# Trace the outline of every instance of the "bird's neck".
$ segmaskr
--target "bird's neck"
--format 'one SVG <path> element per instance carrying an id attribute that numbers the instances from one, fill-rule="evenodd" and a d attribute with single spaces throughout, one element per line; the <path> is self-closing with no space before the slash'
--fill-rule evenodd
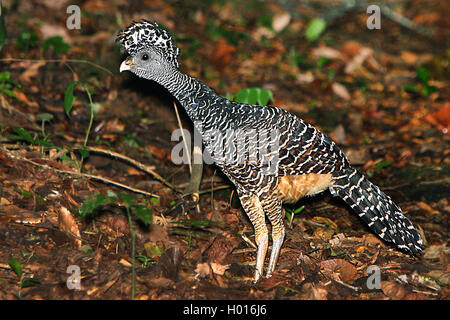
<path id="1" fill-rule="evenodd" d="M 214 111 L 218 106 L 215 102 L 223 98 L 218 95 L 208 86 L 194 78 L 175 69 L 172 73 L 153 79 L 166 88 L 180 103 L 185 109 L 188 115 L 194 123 L 199 122 L 204 122 L 206 115 Z"/>

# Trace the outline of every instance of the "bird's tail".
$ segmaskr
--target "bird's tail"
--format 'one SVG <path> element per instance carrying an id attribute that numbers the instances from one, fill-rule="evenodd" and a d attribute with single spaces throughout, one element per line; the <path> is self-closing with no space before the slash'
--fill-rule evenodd
<path id="1" fill-rule="evenodd" d="M 409 219 L 405 217 L 400 208 L 392 201 L 390 197 L 383 192 L 375 185 L 353 168 L 348 168 L 333 174 L 334 184 L 330 189 L 332 195 L 342 198 L 368 225 L 373 231 L 385 241 L 394 243 L 397 247 L 413 255 L 419 255 L 423 248 L 423 241 L 421 236 L 411 223 Z"/>

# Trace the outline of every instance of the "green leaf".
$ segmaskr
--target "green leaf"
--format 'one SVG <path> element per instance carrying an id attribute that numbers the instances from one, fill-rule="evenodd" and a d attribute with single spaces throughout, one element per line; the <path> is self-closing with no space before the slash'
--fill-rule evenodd
<path id="1" fill-rule="evenodd" d="M 20 287 L 22 288 L 31 287 L 41 283 L 39 278 L 26 278 L 20 283 Z"/>
<path id="2" fill-rule="evenodd" d="M 403 86 L 403 90 L 406 92 L 413 93 L 417 93 L 419 90 L 417 86 L 413 84 L 406 84 Z"/>
<path id="3" fill-rule="evenodd" d="M 265 27 L 270 30 L 273 30 L 273 18 L 270 16 L 264 15 L 257 18 L 256 23 L 258 26 L 262 26 Z"/>
<path id="4" fill-rule="evenodd" d="M 248 104 L 249 89 L 242 89 L 237 93 L 235 97 L 235 101 L 241 103 L 246 103 Z"/>
<path id="5" fill-rule="evenodd" d="M 427 69 L 423 67 L 419 67 L 416 72 L 416 76 L 418 80 L 424 84 L 428 84 L 428 82 L 430 78 L 430 74 L 428 70 Z"/>
<path id="6" fill-rule="evenodd" d="M 267 105 L 268 102 L 272 100 L 273 102 L 273 94 L 270 90 L 258 88 L 245 88 L 236 93 L 235 97 L 235 101 L 241 103 L 256 105 Z"/>
<path id="7" fill-rule="evenodd" d="M 11 76 L 10 72 L 4 71 L 6 72 L 1 72 L 0 75 L 0 82 L 8 82 L 10 80 Z"/>
<path id="8" fill-rule="evenodd" d="M 392 165 L 393 164 L 391 161 L 387 160 L 382 160 L 377 163 L 373 169 L 373 170 L 367 172 L 367 174 L 370 178 L 371 177 L 376 173 L 380 171 L 384 168 Z"/>
<path id="9" fill-rule="evenodd" d="M 20 262 L 16 259 L 12 257 L 10 257 L 8 261 L 9 265 L 11 268 L 16 274 L 19 278 L 19 280 L 22 276 L 22 268 Z"/>
<path id="10" fill-rule="evenodd" d="M 330 58 L 324 57 L 320 57 L 317 63 L 318 67 L 322 68 L 323 67 L 327 66 L 332 60 Z"/>
<path id="11" fill-rule="evenodd" d="M 303 204 L 302 206 L 298 208 L 293 211 L 295 214 L 299 213 L 304 210 L 305 206 Z"/>
<path id="12" fill-rule="evenodd" d="M 134 208 L 134 212 L 137 217 L 146 225 L 151 224 L 153 219 L 152 212 L 150 209 L 142 205 L 136 205 Z"/>
<path id="13" fill-rule="evenodd" d="M 263 89 L 260 91 L 259 100 L 260 105 L 264 105 L 264 106 L 268 104 L 270 102 L 268 101 L 273 101 L 273 93 L 269 90 Z"/>
<path id="14" fill-rule="evenodd" d="M 286 209 L 285 211 L 285 215 L 288 221 L 292 220 L 291 219 L 292 213 L 293 212 Z"/>
<path id="15" fill-rule="evenodd" d="M 24 189 L 21 187 L 19 187 L 19 188 L 21 194 L 25 199 L 30 198 L 33 196 L 33 193 Z"/>
<path id="16" fill-rule="evenodd" d="M 97 194 L 87 198 L 82 205 L 78 212 L 82 217 L 92 213 L 97 207 L 115 202 L 115 199 L 111 197 L 101 194 Z"/>
<path id="17" fill-rule="evenodd" d="M 126 193 L 119 193 L 118 195 L 121 200 L 125 203 L 125 206 L 130 207 L 134 199 L 134 196 L 132 194 Z"/>
<path id="18" fill-rule="evenodd" d="M 52 143 L 46 140 L 41 139 L 37 139 L 35 140 L 34 140 L 33 144 L 45 147 L 50 147 L 55 146 Z"/>
<path id="19" fill-rule="evenodd" d="M 315 40 L 322 34 L 326 27 L 326 21 L 322 18 L 316 18 L 309 22 L 309 23 L 305 32 L 305 36 L 309 41 L 313 41 Z"/>
<path id="20" fill-rule="evenodd" d="M 154 245 L 150 242 L 148 242 L 144 244 L 144 248 L 148 257 L 157 257 L 162 255 L 163 251 L 161 248 L 156 245 Z"/>
<path id="21" fill-rule="evenodd" d="M 4 87 L 1 91 L 3 92 L 11 98 L 16 98 L 16 96 L 14 92 L 9 89 L 5 88 Z"/>
<path id="22" fill-rule="evenodd" d="M 41 113 L 37 115 L 37 120 L 40 121 L 47 121 L 47 122 L 51 121 L 54 117 L 52 114 L 48 113 Z"/>
<path id="23" fill-rule="evenodd" d="M 150 202 L 156 204 L 160 204 L 160 198 L 150 198 Z"/>
<path id="24" fill-rule="evenodd" d="M 13 127 L 13 129 L 18 135 L 21 139 L 32 144 L 35 142 L 33 138 L 29 132 L 25 129 L 21 127 Z"/>
<path id="25" fill-rule="evenodd" d="M 89 155 L 89 151 L 86 146 L 83 146 L 78 150 L 82 158 L 83 159 L 87 158 Z"/>
<path id="26" fill-rule="evenodd" d="M 83 83 L 79 81 L 75 81 L 73 82 L 72 82 L 66 87 L 64 99 L 64 105 L 65 111 L 68 117 L 70 118 L 70 113 L 72 109 L 75 98 L 73 94 L 74 87 L 79 84 L 81 84 Z"/>
<path id="27" fill-rule="evenodd" d="M 423 89 L 422 90 L 423 95 L 427 96 L 431 94 L 437 90 L 437 87 L 435 86 L 425 85 Z"/>
<path id="28" fill-rule="evenodd" d="M 248 103 L 251 104 L 257 104 L 259 96 L 260 89 L 256 88 L 252 88 L 254 89 L 249 89 L 248 96 Z"/>
<path id="29" fill-rule="evenodd" d="M 68 50 L 70 46 L 65 42 L 64 42 L 62 37 L 60 36 L 55 36 L 48 38 L 44 41 L 43 46 L 44 51 L 46 51 L 51 47 L 53 47 L 53 51 L 57 54 L 62 53 L 67 53 Z"/>
<path id="30" fill-rule="evenodd" d="M 37 46 L 39 42 L 38 36 L 36 32 L 33 28 L 28 27 L 24 25 L 19 28 L 19 34 L 17 38 L 16 37 L 16 42 L 17 46 L 20 50 L 25 51 L 31 48 L 33 48 Z"/>

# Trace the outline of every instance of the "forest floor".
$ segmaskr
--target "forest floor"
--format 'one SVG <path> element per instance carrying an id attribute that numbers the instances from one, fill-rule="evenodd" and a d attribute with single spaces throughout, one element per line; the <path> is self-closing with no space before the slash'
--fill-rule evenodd
<path id="1" fill-rule="evenodd" d="M 134 1 L 80 0 L 81 16 L 80 29 L 67 29 L 67 1 L 28 1 L 2 1 L 7 35 L 0 52 L 0 299 L 131 299 L 181 299 L 449 299 L 450 272 L 448 239 L 450 204 L 450 118 L 448 1 L 400 1 L 392 10 L 416 23 L 408 29 L 382 14 L 381 29 L 368 30 L 366 10 L 347 10 L 330 16 L 330 7 L 282 7 L 275 1 Z M 286 238 L 274 276 L 252 284 L 255 256 L 253 228 L 241 208 L 231 183 L 213 166 L 205 166 L 198 207 L 180 194 L 190 181 L 189 167 L 172 163 L 171 152 L 178 141 L 171 141 L 171 133 L 179 128 L 171 95 L 158 85 L 118 70 L 125 56 L 114 42 L 117 32 L 141 17 L 156 21 L 171 31 L 181 50 L 180 69 L 204 82 L 222 95 L 231 97 L 244 88 L 262 88 L 273 93 L 271 104 L 287 109 L 330 135 L 348 156 L 351 163 L 394 199 L 425 237 L 426 247 L 421 257 L 412 257 L 381 241 L 344 203 L 325 193 L 285 207 Z M 321 33 L 308 24 L 323 13 L 327 28 Z M 192 125 L 182 108 L 178 108 L 183 126 L 192 131 Z M 73 86 L 74 103 L 70 113 L 68 109 L 72 81 L 83 83 Z M 85 140 L 93 109 L 93 121 L 87 141 Z M 80 289 L 73 286 L 76 276 L 80 274 Z M 433 30 L 433 35 L 425 35 L 421 28 Z M 132 237 L 136 242 L 133 255 Z"/>

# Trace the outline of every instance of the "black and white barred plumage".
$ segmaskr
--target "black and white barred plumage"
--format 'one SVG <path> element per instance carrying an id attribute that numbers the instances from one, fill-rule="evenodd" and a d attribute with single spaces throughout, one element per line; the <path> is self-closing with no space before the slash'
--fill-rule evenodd
<path id="1" fill-rule="evenodd" d="M 132 23 L 127 29 L 122 30 L 118 33 L 116 41 L 121 43 L 124 48 L 130 55 L 134 55 L 138 52 L 151 46 L 160 49 L 168 61 L 178 68 L 178 61 L 179 49 L 175 44 L 170 35 L 167 31 L 159 27 L 156 22 L 152 22 L 142 19 L 141 21 Z"/>
<path id="2" fill-rule="evenodd" d="M 400 208 L 394 203 L 390 197 L 383 192 L 375 185 L 353 168 L 348 168 L 344 170 L 334 174 L 335 185 L 329 188 L 332 194 L 341 198 L 352 208 L 373 231 L 385 241 L 393 243 L 403 250 L 414 255 L 418 255 L 421 251 L 423 247 L 423 242 L 420 235 L 409 220 L 403 214 Z"/>
<path id="3" fill-rule="evenodd" d="M 331 139 L 309 124 L 284 110 L 276 107 L 242 104 L 230 101 L 216 94 L 211 88 L 178 70 L 177 56 L 179 51 L 167 32 L 158 28 L 157 24 L 143 20 L 132 24 L 119 34 L 117 41 L 121 43 L 131 56 L 121 64 L 121 70 L 129 70 L 137 75 L 157 82 L 167 88 L 186 110 L 194 125 L 202 134 L 205 149 L 218 166 L 235 185 L 243 207 L 255 228 L 256 240 L 258 247 L 255 281 L 261 276 L 268 239 L 265 217 L 269 218 L 272 225 L 272 237 L 274 242 L 268 272 L 269 276 L 273 272 L 285 233 L 282 218 L 282 202 L 295 202 L 301 197 L 315 194 L 328 189 L 332 195 L 342 198 L 383 240 L 393 243 L 403 250 L 414 255 L 419 254 L 423 246 L 423 241 L 419 233 L 392 200 L 376 186 L 351 167 L 346 157 Z M 244 154 L 239 152 L 240 143 L 246 146 Z M 272 169 L 267 171 L 266 164 Z"/>

